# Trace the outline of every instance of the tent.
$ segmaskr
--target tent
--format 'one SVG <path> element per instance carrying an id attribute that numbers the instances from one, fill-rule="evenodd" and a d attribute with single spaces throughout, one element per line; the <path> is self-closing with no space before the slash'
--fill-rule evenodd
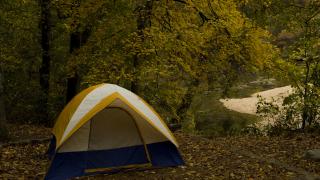
<path id="1" fill-rule="evenodd" d="M 84 90 L 77 95 L 68 103 L 59 116 L 53 129 L 53 137 L 48 151 L 52 159 L 51 164 L 47 173 L 45 179 L 62 179 L 99 173 L 108 173 L 128 168 L 157 167 L 178 166 L 184 163 L 177 149 L 178 145 L 176 140 L 171 132 L 153 108 L 142 99 L 133 93 L 123 88 L 113 84 L 102 84 L 90 87 Z"/>

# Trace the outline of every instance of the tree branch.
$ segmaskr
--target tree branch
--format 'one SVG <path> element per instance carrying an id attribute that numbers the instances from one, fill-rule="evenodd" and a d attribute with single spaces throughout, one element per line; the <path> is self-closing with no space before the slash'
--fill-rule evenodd
<path id="1" fill-rule="evenodd" d="M 202 25 L 206 22 L 212 20 L 212 19 L 205 15 L 202 11 L 197 8 L 198 7 L 193 6 L 192 8 L 196 10 L 201 18 L 202 20 Z M 214 10 L 210 1 L 208 1 L 208 5 L 213 16 L 214 16 L 215 20 L 221 19 L 221 18 Z M 224 31 L 228 36 L 229 37 L 231 37 L 231 33 L 225 26 L 223 29 Z M 173 1 L 181 3 L 187 5 L 191 5 L 186 2 L 187 1 L 181 0 L 173 0 Z"/>
<path id="2" fill-rule="evenodd" d="M 191 7 L 195 10 L 196 10 L 202 20 L 202 25 L 206 22 L 210 20 L 212 20 L 201 11 L 196 7 L 194 6 Z M 180 0 L 175 0 L 173 1 L 177 2 L 187 5 L 191 5 L 186 2 L 187 1 Z"/>

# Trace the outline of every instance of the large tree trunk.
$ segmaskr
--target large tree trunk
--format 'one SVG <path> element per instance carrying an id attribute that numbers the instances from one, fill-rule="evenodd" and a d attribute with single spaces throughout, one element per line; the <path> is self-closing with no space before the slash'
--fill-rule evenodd
<path id="1" fill-rule="evenodd" d="M 197 91 L 199 84 L 200 86 L 200 81 L 197 79 L 195 79 L 191 84 L 187 92 L 184 96 L 180 105 L 177 109 L 177 115 L 178 115 L 180 119 L 178 121 L 179 125 L 181 123 L 184 130 L 190 132 L 195 130 L 196 129 L 196 125 L 194 112 L 190 111 L 189 111 L 192 104 L 193 97 L 198 93 Z"/>
<path id="2" fill-rule="evenodd" d="M 0 72 L 0 143 L 1 141 L 6 139 L 8 134 L 6 126 L 6 118 L 5 107 L 5 103 L 3 81 L 3 75 L 1 71 Z"/>
<path id="3" fill-rule="evenodd" d="M 77 31 L 70 34 L 70 51 L 69 49 L 70 54 L 75 53 L 76 50 L 80 48 L 81 48 L 82 45 L 86 43 L 91 33 L 90 28 L 86 28 L 85 30 L 81 32 Z M 67 103 L 76 95 L 80 87 L 80 78 L 76 68 L 75 70 L 74 68 L 74 74 L 73 76 L 68 78 L 67 81 L 67 98 L 66 96 Z"/>
<path id="4" fill-rule="evenodd" d="M 76 95 L 79 88 L 80 80 L 78 76 L 77 72 L 75 72 L 75 75 L 71 77 L 67 78 L 67 90 L 66 101 L 67 103 Z"/>
<path id="5" fill-rule="evenodd" d="M 145 37 L 144 36 L 144 30 L 149 27 L 151 27 L 151 17 L 153 5 L 153 0 L 147 0 L 145 4 L 137 7 L 138 12 L 137 25 L 137 32 L 143 42 Z M 138 54 L 136 54 L 133 59 L 133 63 L 134 79 L 131 83 L 131 91 L 137 94 L 139 94 L 139 78 L 137 77 L 138 75 L 139 67 L 141 63 L 142 59 L 138 57 Z"/>
<path id="6" fill-rule="evenodd" d="M 183 119 L 186 114 L 187 111 L 190 107 L 192 103 L 192 100 L 194 96 L 197 92 L 195 91 L 198 87 L 200 85 L 200 81 L 198 80 L 194 80 L 190 86 L 187 92 L 184 96 L 180 105 L 177 109 L 177 114 L 179 114 L 180 118 Z"/>
<path id="7" fill-rule="evenodd" d="M 41 122 L 50 123 L 46 120 L 48 120 L 48 103 L 49 91 L 50 69 L 50 60 L 51 62 L 50 55 L 50 29 L 51 31 L 50 24 L 50 0 L 40 0 L 41 14 L 40 26 L 41 32 L 41 39 L 42 57 L 42 61 L 41 66 L 39 71 L 40 79 L 40 85 L 43 95 L 42 95 L 40 104 L 39 113 L 41 117 Z"/>

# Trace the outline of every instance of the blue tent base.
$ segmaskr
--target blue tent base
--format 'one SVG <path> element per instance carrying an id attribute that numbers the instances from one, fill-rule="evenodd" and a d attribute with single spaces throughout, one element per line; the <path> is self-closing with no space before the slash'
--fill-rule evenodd
<path id="1" fill-rule="evenodd" d="M 126 168 L 118 168 L 120 167 L 132 165 L 131 167 L 138 167 L 144 164 L 150 163 L 146 157 L 145 150 L 143 145 L 135 146 L 109 150 L 89 151 L 74 152 L 56 153 L 53 158 L 51 165 L 45 179 L 56 180 L 66 179 L 74 177 L 96 174 L 115 173 L 120 171 L 129 170 Z M 168 141 L 156 143 L 146 145 L 150 155 L 152 167 L 162 167 L 177 166 L 185 164 L 184 163 L 175 145 Z M 103 168 L 108 168 L 108 171 L 102 171 L 91 173 L 85 173 L 89 171 L 87 170 L 98 169 Z"/>
<path id="2" fill-rule="evenodd" d="M 45 153 L 49 158 L 50 160 L 54 157 L 55 153 L 56 143 L 56 139 L 54 135 L 52 135 L 52 137 L 50 141 L 49 147 L 46 153 Z"/>

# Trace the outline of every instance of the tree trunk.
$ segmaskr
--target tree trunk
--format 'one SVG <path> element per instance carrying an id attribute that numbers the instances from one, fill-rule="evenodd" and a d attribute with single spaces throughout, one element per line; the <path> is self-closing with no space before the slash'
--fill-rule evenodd
<path id="1" fill-rule="evenodd" d="M 143 43 L 145 37 L 144 36 L 144 30 L 149 27 L 151 27 L 151 17 L 153 5 L 153 0 L 147 0 L 145 4 L 138 7 L 137 6 L 138 11 L 137 26 L 137 32 Z M 138 75 L 139 67 L 141 63 L 142 59 L 138 57 L 138 54 L 135 54 L 133 60 L 133 65 L 134 79 L 131 83 L 131 91 L 137 94 L 139 94 L 139 78 L 137 77 Z"/>
<path id="2" fill-rule="evenodd" d="M 302 124 L 301 129 L 305 129 L 306 124 L 308 116 L 307 112 L 306 107 L 303 108 L 302 117 Z"/>
<path id="3" fill-rule="evenodd" d="M 177 115 L 178 115 L 180 119 L 179 119 L 178 123 L 182 123 L 183 128 L 187 131 L 194 131 L 196 126 L 194 112 L 187 111 L 190 109 L 192 103 L 193 97 L 197 94 L 196 90 L 200 84 L 200 81 L 196 79 L 196 80 L 193 81 L 184 97 L 183 97 L 181 105 L 177 109 Z"/>
<path id="4" fill-rule="evenodd" d="M 0 143 L 3 139 L 4 140 L 7 138 L 8 134 L 6 126 L 6 121 L 5 104 L 4 92 L 3 81 L 3 75 L 1 71 L 0 72 Z"/>
<path id="5" fill-rule="evenodd" d="M 67 103 L 76 95 L 79 88 L 79 84 L 80 84 L 78 75 L 77 74 L 76 72 L 75 75 L 73 77 L 67 78 L 67 95 L 66 99 Z"/>
<path id="6" fill-rule="evenodd" d="M 306 125 L 306 123 L 310 121 L 310 110 L 311 110 L 309 106 L 310 97 L 309 86 L 308 87 L 309 82 L 310 68 L 310 62 L 309 64 L 310 59 L 308 56 L 307 51 L 307 47 L 305 44 L 304 54 L 305 58 L 305 62 L 306 74 L 305 79 L 303 84 L 304 88 L 303 97 L 303 101 L 302 118 L 302 129 L 305 129 Z"/>
<path id="7" fill-rule="evenodd" d="M 50 69 L 50 60 L 51 62 L 50 55 L 50 24 L 50 0 L 40 0 L 41 14 L 40 26 L 41 32 L 41 39 L 42 57 L 42 61 L 41 66 L 39 71 L 40 79 L 40 85 L 43 95 L 41 98 L 40 106 L 42 107 L 39 109 L 42 120 L 40 121 L 45 122 L 47 122 L 48 118 L 48 103 L 49 91 Z"/>
<path id="8" fill-rule="evenodd" d="M 70 34 L 70 48 L 69 50 L 70 54 L 75 53 L 76 50 L 80 48 L 81 48 L 82 45 L 86 43 L 91 33 L 90 28 L 87 28 L 82 32 L 77 31 Z M 76 95 L 80 87 L 80 78 L 76 68 L 75 70 L 74 68 L 74 76 L 67 78 L 67 95 L 66 99 L 67 103 Z"/>

